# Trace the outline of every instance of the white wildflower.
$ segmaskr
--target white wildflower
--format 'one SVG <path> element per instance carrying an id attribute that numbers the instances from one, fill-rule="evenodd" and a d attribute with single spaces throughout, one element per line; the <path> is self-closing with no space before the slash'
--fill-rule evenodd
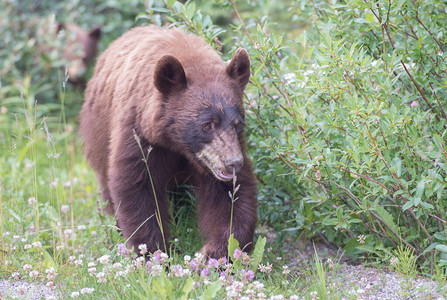
<path id="1" fill-rule="evenodd" d="M 34 197 L 30 197 L 28 200 L 28 204 L 29 206 L 33 206 L 38 203 L 36 198 Z"/>
<path id="2" fill-rule="evenodd" d="M 110 259 L 110 255 L 104 255 L 97 260 L 103 265 L 105 265 L 109 263 Z"/>
<path id="3" fill-rule="evenodd" d="M 263 290 L 264 288 L 264 284 L 258 281 L 255 281 L 251 284 L 253 284 L 253 287 L 255 291 L 259 292 Z"/>
<path id="4" fill-rule="evenodd" d="M 62 205 L 61 208 L 61 212 L 63 213 L 67 213 L 68 212 L 70 208 L 69 205 Z"/>
<path id="5" fill-rule="evenodd" d="M 80 294 L 92 294 L 94 292 L 94 288 L 82 288 L 80 292 L 82 293 Z"/>
<path id="6" fill-rule="evenodd" d="M 32 247 L 37 248 L 42 248 L 42 245 L 40 241 L 36 241 L 38 242 L 34 242 L 30 245 L 32 245 Z"/>
<path id="7" fill-rule="evenodd" d="M 94 276 L 95 275 L 97 270 L 96 267 L 92 267 L 88 268 L 88 271 L 90 276 Z"/>
<path id="8" fill-rule="evenodd" d="M 24 264 L 26 265 L 23 265 L 23 269 L 25 272 L 29 272 L 31 270 L 32 266 L 28 264 Z"/>
<path id="9" fill-rule="evenodd" d="M 34 270 L 30 272 L 29 275 L 31 278 L 36 279 L 38 277 L 39 273 L 37 270 Z"/>
<path id="10" fill-rule="evenodd" d="M 145 244 L 140 244 L 138 247 L 139 251 L 140 249 L 140 254 L 143 255 L 147 253 L 147 245 Z"/>
<path id="11" fill-rule="evenodd" d="M 82 259 L 78 259 L 74 261 L 74 264 L 78 266 L 79 266 L 83 264 L 83 260 Z"/>
<path id="12" fill-rule="evenodd" d="M 75 298 L 79 297 L 79 292 L 72 292 L 71 294 L 71 298 Z"/>
<path id="13" fill-rule="evenodd" d="M 107 281 L 105 277 L 105 273 L 103 272 L 98 272 L 100 273 L 96 274 L 97 279 L 98 277 L 98 282 L 101 283 L 105 283 Z"/>
<path id="14" fill-rule="evenodd" d="M 365 242 L 365 237 L 366 239 L 365 235 L 361 234 L 363 235 L 359 235 L 358 237 L 358 241 L 360 244 L 364 244 Z"/>

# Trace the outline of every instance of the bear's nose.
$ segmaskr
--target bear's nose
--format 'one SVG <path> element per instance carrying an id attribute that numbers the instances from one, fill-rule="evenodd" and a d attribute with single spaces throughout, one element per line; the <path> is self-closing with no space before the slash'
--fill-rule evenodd
<path id="1" fill-rule="evenodd" d="M 238 158 L 240 157 L 236 158 L 232 158 L 225 161 L 224 164 L 226 171 L 231 174 L 233 173 L 233 169 L 235 174 L 238 173 L 241 169 L 243 165 L 243 159 L 242 157 Z"/>

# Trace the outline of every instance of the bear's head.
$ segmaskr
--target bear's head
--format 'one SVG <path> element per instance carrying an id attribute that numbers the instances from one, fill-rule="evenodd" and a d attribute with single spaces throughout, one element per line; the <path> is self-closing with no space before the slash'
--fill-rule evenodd
<path id="1" fill-rule="evenodd" d="M 161 94 L 167 111 L 170 115 L 166 123 L 165 133 L 174 146 L 175 150 L 181 153 L 200 169 L 212 174 L 220 181 L 229 181 L 242 169 L 244 162 L 244 129 L 245 121 L 243 103 L 243 92 L 250 76 L 250 61 L 246 50 L 241 48 L 235 53 L 230 63 L 224 68 L 215 68 L 198 70 L 202 73 L 188 76 L 179 60 L 173 56 L 166 55 L 159 59 L 155 68 L 154 81 L 155 86 Z"/>
<path id="2" fill-rule="evenodd" d="M 101 29 L 98 27 L 94 28 L 89 31 L 83 29 L 76 24 L 68 23 L 59 23 L 57 31 L 64 30 L 67 37 L 67 43 L 62 57 L 70 63 L 67 67 L 68 80 L 73 83 L 78 83 L 82 82 L 89 63 L 93 60 L 96 55 L 98 49 L 98 45 L 101 35 Z"/>

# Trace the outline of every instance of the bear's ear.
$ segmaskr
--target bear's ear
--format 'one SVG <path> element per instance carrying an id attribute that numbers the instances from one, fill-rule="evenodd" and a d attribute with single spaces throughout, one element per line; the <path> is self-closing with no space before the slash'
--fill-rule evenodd
<path id="1" fill-rule="evenodd" d="M 89 37 L 91 37 L 91 38 L 99 40 L 101 36 L 101 29 L 100 27 L 96 27 L 89 32 Z"/>
<path id="2" fill-rule="evenodd" d="M 242 48 L 238 48 L 226 69 L 227 74 L 238 84 L 241 89 L 244 89 L 249 80 L 250 74 L 250 62 L 248 54 L 246 50 Z"/>
<path id="3" fill-rule="evenodd" d="M 167 95 L 173 92 L 180 91 L 187 87 L 187 82 L 184 70 L 180 62 L 173 56 L 169 55 L 165 55 L 158 60 L 155 70 L 154 77 L 154 83 L 156 88 L 163 94 Z"/>

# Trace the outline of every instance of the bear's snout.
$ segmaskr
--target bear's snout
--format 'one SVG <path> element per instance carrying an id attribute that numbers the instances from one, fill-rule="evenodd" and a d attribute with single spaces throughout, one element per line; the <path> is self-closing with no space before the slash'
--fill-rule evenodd
<path id="1" fill-rule="evenodd" d="M 224 165 L 226 170 L 229 174 L 237 174 L 241 169 L 243 165 L 243 158 L 242 156 L 240 157 L 235 157 L 228 159 L 224 161 Z"/>

